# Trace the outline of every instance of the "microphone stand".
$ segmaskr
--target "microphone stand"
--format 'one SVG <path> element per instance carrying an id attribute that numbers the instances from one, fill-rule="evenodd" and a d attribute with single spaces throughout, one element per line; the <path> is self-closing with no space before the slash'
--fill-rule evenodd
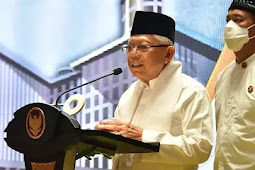
<path id="1" fill-rule="evenodd" d="M 62 96 L 63 95 L 71 91 L 86 85 L 94 82 L 100 79 L 107 77 L 111 75 L 117 75 L 121 73 L 122 72 L 121 68 L 117 68 L 119 69 L 116 69 L 111 73 L 103 76 L 91 81 L 80 85 L 73 88 L 67 90 L 61 93 L 58 97 L 55 103 L 56 108 L 58 106 L 59 106 L 58 102 L 59 100 Z"/>

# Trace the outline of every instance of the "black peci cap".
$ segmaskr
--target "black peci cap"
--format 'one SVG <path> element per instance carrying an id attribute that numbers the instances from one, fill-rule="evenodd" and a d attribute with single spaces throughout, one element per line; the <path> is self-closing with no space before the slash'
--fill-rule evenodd
<path id="1" fill-rule="evenodd" d="M 175 34 L 175 22 L 171 17 L 161 14 L 152 12 L 136 11 L 134 19 L 133 26 L 131 32 L 131 37 L 132 35 L 141 34 L 154 34 L 166 37 L 170 39 L 174 44 Z"/>
<path id="2" fill-rule="evenodd" d="M 254 14 L 255 14 L 255 0 L 233 0 L 232 4 L 230 6 L 229 10 L 234 9 L 238 9 L 245 10 Z"/>

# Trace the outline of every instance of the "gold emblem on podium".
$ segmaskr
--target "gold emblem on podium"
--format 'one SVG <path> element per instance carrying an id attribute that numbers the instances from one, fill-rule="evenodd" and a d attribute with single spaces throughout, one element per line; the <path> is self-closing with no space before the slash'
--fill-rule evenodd
<path id="1" fill-rule="evenodd" d="M 46 125 L 45 120 L 45 116 L 43 111 L 38 107 L 33 107 L 28 113 L 26 119 L 26 129 L 29 136 L 33 139 L 38 139 L 43 135 L 45 128 Z"/>

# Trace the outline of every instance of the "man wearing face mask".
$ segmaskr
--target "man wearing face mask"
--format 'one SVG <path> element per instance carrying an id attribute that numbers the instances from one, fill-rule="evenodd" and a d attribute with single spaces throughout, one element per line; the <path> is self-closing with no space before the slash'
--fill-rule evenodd
<path id="1" fill-rule="evenodd" d="M 215 87 L 216 115 L 217 138 L 216 155 L 214 165 L 214 169 L 227 170 L 235 169 L 242 170 L 255 170 L 255 90 L 255 21 L 255 0 L 234 0 L 229 8 L 227 18 L 227 24 L 224 31 L 224 39 L 229 49 L 233 50 L 236 56 L 236 60 L 231 63 L 220 73 Z"/>

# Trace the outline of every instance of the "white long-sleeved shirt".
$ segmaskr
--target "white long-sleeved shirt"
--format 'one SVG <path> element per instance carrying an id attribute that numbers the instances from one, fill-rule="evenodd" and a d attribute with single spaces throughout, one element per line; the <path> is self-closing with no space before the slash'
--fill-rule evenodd
<path id="1" fill-rule="evenodd" d="M 132 84 L 130 88 L 124 93 L 120 100 L 115 113 L 115 118 L 125 122 L 129 122 L 134 125 L 143 127 L 142 142 L 160 142 L 160 149 L 159 153 L 129 154 L 116 154 L 114 160 L 113 169 L 124 170 L 128 169 L 137 170 L 190 170 L 197 169 L 197 165 L 207 160 L 210 154 L 212 146 L 212 127 L 211 106 L 209 98 L 207 93 L 202 85 L 193 79 L 181 73 L 181 62 L 172 61 L 165 68 L 156 79 L 150 81 L 150 85 L 148 87 L 139 80 Z"/>
<path id="2" fill-rule="evenodd" d="M 228 65 L 224 71 L 220 73 L 215 89 L 216 93 L 215 99 L 216 103 L 215 107 L 216 111 L 217 140 L 216 151 L 216 155 L 214 165 L 214 169 L 219 170 L 255 170 L 255 90 L 255 54 L 254 54 L 239 65 L 234 61 Z"/>

